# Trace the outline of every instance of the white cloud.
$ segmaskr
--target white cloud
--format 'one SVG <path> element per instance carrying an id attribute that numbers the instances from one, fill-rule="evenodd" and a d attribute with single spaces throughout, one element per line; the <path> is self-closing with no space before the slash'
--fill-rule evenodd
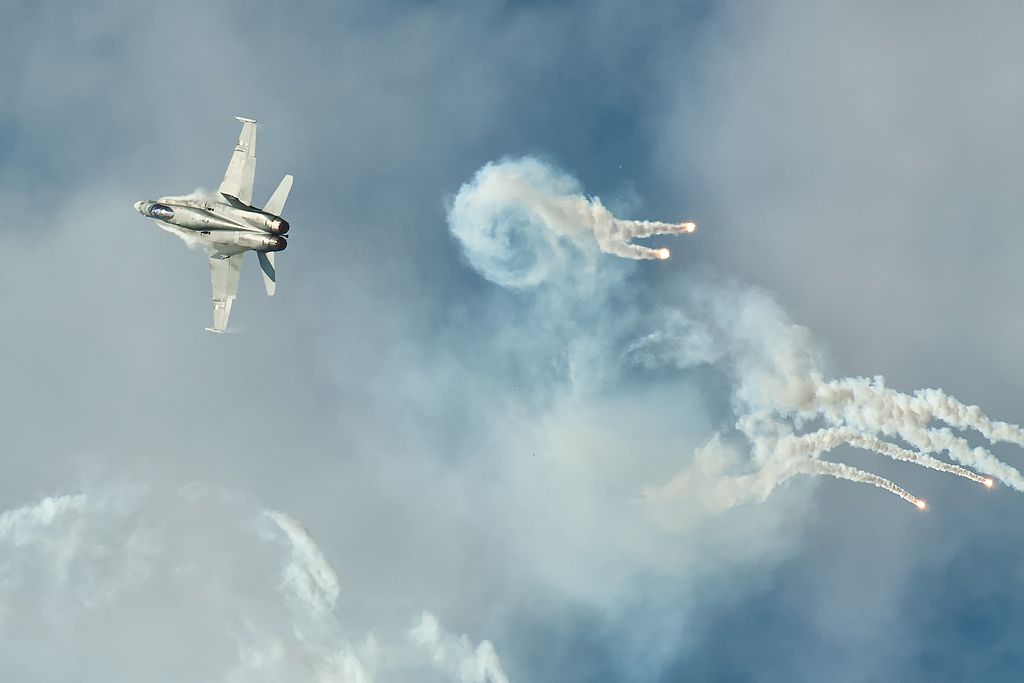
<path id="1" fill-rule="evenodd" d="M 413 643 L 427 653 L 435 666 L 452 676 L 454 683 L 509 683 L 509 679 L 504 672 L 494 647 L 489 641 L 485 640 L 474 646 L 467 635 L 456 635 L 445 632 L 435 616 L 426 612 L 421 615 L 417 624 L 409 630 L 408 636 Z"/>

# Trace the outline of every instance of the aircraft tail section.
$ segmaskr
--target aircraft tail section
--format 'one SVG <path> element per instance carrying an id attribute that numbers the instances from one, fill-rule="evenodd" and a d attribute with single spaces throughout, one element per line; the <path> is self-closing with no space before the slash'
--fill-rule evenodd
<path id="1" fill-rule="evenodd" d="M 293 183 L 293 175 L 285 175 L 265 206 L 264 212 L 280 217 L 282 213 Z M 263 274 L 264 285 L 268 296 L 274 296 L 276 289 L 276 265 L 274 252 L 258 252 L 259 261 Z"/>
<path id="2" fill-rule="evenodd" d="M 264 208 L 264 212 L 280 217 L 289 194 L 293 183 L 293 176 L 286 174 L 268 201 Z"/>

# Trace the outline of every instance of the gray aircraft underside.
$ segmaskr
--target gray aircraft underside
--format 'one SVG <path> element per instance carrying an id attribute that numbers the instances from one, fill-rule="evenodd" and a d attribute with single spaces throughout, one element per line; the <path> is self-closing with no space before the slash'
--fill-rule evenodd
<path id="1" fill-rule="evenodd" d="M 268 296 L 273 296 L 276 289 L 275 253 L 286 248 L 289 223 L 280 216 L 293 183 L 292 175 L 286 174 L 262 210 L 251 205 L 255 167 L 256 120 L 236 117 L 242 124 L 242 130 L 217 193 L 209 196 L 193 195 L 163 197 L 155 201 L 146 200 L 134 203 L 135 209 L 144 216 L 154 219 L 160 227 L 180 237 L 191 247 L 202 247 L 208 252 L 210 260 L 214 325 L 205 329 L 214 332 L 224 332 L 227 328 L 232 305 L 237 293 L 242 262 L 245 252 L 256 251 Z"/>

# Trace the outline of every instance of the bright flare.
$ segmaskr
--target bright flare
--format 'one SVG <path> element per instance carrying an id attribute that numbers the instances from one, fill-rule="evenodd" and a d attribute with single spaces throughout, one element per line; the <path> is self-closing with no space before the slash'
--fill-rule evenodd
<path id="1" fill-rule="evenodd" d="M 994 487 L 994 482 L 992 478 L 988 478 L 983 481 L 983 485 L 990 489 Z"/>
<path id="2" fill-rule="evenodd" d="M 918 499 L 915 504 L 918 508 L 922 510 L 926 509 L 926 503 L 923 499 Z"/>
<path id="3" fill-rule="evenodd" d="M 692 222 L 681 223 L 680 227 L 684 230 L 683 231 L 687 233 L 691 233 L 695 232 L 696 228 L 696 224 Z"/>
<path id="4" fill-rule="evenodd" d="M 668 248 L 662 248 L 657 251 L 657 258 L 661 260 L 667 260 L 670 256 L 670 252 Z"/>

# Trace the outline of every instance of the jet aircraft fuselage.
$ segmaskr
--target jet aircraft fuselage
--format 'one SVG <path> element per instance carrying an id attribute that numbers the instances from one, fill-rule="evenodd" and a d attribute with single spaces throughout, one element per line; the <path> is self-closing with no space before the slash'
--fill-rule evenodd
<path id="1" fill-rule="evenodd" d="M 135 204 L 136 210 L 144 216 L 157 220 L 162 226 L 174 232 L 187 231 L 193 234 L 179 234 L 182 238 L 205 247 L 213 254 L 221 256 L 231 256 L 249 250 L 264 252 L 275 252 L 284 250 L 287 246 L 286 235 L 290 227 L 288 222 L 280 217 L 240 203 L 220 194 L 218 198 L 163 197 L 155 201 L 140 201 Z"/>

